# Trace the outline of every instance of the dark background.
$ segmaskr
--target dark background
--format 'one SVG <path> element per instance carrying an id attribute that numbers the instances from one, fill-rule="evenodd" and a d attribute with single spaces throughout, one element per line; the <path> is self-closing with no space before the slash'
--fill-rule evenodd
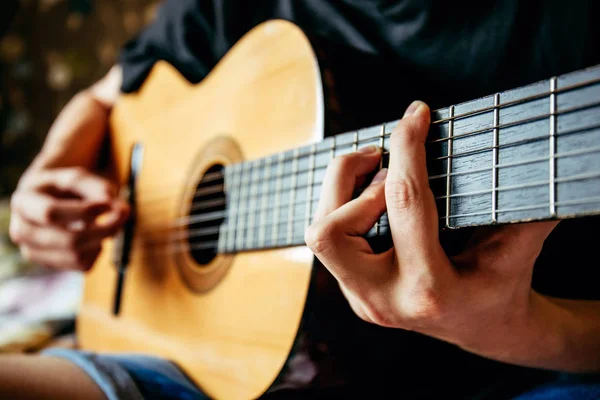
<path id="1" fill-rule="evenodd" d="M 114 63 L 120 47 L 154 17 L 158 0 L 0 0 L 0 198 L 9 197 L 22 173 L 40 148 L 51 124 L 61 109 L 72 96 L 101 77 Z"/>

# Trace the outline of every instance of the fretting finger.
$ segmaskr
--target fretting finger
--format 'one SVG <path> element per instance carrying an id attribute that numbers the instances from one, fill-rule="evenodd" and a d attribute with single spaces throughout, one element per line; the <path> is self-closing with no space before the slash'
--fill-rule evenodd
<path id="1" fill-rule="evenodd" d="M 315 222 L 319 221 L 327 215 L 351 200 L 356 189 L 357 183 L 376 168 L 379 162 L 381 155 L 380 149 L 374 146 L 368 146 L 359 151 L 335 158 L 328 166 L 323 182 L 321 195 L 314 218 Z"/>
<path id="2" fill-rule="evenodd" d="M 421 102 L 414 102 L 393 132 L 390 143 L 390 158 L 389 171 L 386 183 L 386 197 L 389 221 L 396 252 L 401 264 L 414 265 L 427 265 L 427 258 L 439 256 L 443 249 L 439 246 L 437 212 L 434 197 L 429 185 L 426 165 L 425 142 L 429 130 L 430 114 L 428 106 Z"/>
<path id="3" fill-rule="evenodd" d="M 355 288 L 355 278 L 365 276 L 364 266 L 375 261 L 371 260 L 367 261 L 367 257 L 386 258 L 386 254 L 375 255 L 367 241 L 363 237 L 374 224 L 385 210 L 385 198 L 384 191 L 386 170 L 381 170 L 368 187 L 360 196 L 335 210 L 321 220 L 308 228 L 305 236 L 305 240 L 308 246 L 322 263 L 340 282 L 349 287 Z M 381 263 L 381 271 L 385 271 L 386 263 Z"/>

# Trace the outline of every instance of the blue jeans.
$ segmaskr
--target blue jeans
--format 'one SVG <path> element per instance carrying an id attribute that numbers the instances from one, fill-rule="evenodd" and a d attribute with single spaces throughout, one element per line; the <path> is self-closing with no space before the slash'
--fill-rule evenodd
<path id="1" fill-rule="evenodd" d="M 573 374 L 559 374 L 556 380 L 537 387 L 521 395 L 517 396 L 514 400 L 596 400 L 600 399 L 600 376 L 596 374 L 585 375 Z"/>
<path id="2" fill-rule="evenodd" d="M 82 368 L 102 390 L 109 400 L 204 400 L 209 399 L 175 364 L 160 358 L 136 355 L 111 355 L 61 349 L 51 349 L 42 353 L 48 356 L 65 358 Z M 517 396 L 509 400 L 600 400 L 600 375 L 558 374 L 556 379 L 545 383 Z M 263 397 L 266 399 L 318 399 L 372 397 L 372 388 L 361 388 L 342 386 L 337 388 L 319 389 L 285 389 L 269 393 Z M 423 398 L 417 393 L 402 393 L 402 384 L 397 384 L 394 394 L 386 390 L 388 396 L 412 399 Z M 476 400 L 499 399 L 492 394 L 478 396 Z M 448 398 L 454 398 L 451 393 L 447 393 Z"/>

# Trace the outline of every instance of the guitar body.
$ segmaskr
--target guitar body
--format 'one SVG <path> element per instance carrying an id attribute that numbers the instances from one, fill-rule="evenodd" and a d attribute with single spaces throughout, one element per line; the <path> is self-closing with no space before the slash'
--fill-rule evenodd
<path id="1" fill-rule="evenodd" d="M 133 245 L 124 285 L 120 313 L 116 316 L 112 313 L 118 273 L 113 262 L 114 240 L 107 240 L 96 264 L 86 279 L 83 299 L 77 323 L 77 336 L 82 349 L 110 353 L 140 353 L 174 360 L 210 397 L 232 399 L 256 398 L 269 388 L 280 373 L 289 355 L 301 322 L 312 270 L 313 256 L 306 247 L 249 252 L 237 255 L 218 255 L 204 266 L 197 263 L 187 250 L 185 240 L 174 246 L 169 238 L 175 233 L 185 233 L 185 227 L 174 227 L 174 221 L 183 221 L 188 216 L 197 185 L 206 171 L 215 165 L 224 165 L 265 156 L 317 141 L 323 135 L 323 100 L 320 73 L 311 45 L 298 28 L 285 21 L 271 21 L 257 27 L 242 38 L 199 85 L 191 85 L 170 65 L 158 62 L 138 93 L 122 96 L 112 113 L 110 143 L 113 168 L 122 185 L 128 180 L 132 145 L 143 144 L 144 153 L 140 173 L 136 181 L 136 218 Z"/>

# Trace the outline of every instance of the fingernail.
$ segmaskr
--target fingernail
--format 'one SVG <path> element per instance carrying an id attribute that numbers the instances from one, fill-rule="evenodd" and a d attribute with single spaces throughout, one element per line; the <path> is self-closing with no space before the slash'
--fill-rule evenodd
<path id="1" fill-rule="evenodd" d="M 366 154 L 371 154 L 377 151 L 378 149 L 378 147 L 374 145 L 370 145 L 360 149 L 359 152 Z"/>
<path id="2" fill-rule="evenodd" d="M 415 113 L 423 104 L 421 101 L 413 101 L 407 109 L 404 115 L 404 117 L 409 116 Z"/>
<path id="3" fill-rule="evenodd" d="M 372 181 L 372 184 L 376 184 L 381 182 L 385 180 L 386 176 L 387 176 L 388 170 L 387 168 L 383 168 L 376 174 Z"/>

